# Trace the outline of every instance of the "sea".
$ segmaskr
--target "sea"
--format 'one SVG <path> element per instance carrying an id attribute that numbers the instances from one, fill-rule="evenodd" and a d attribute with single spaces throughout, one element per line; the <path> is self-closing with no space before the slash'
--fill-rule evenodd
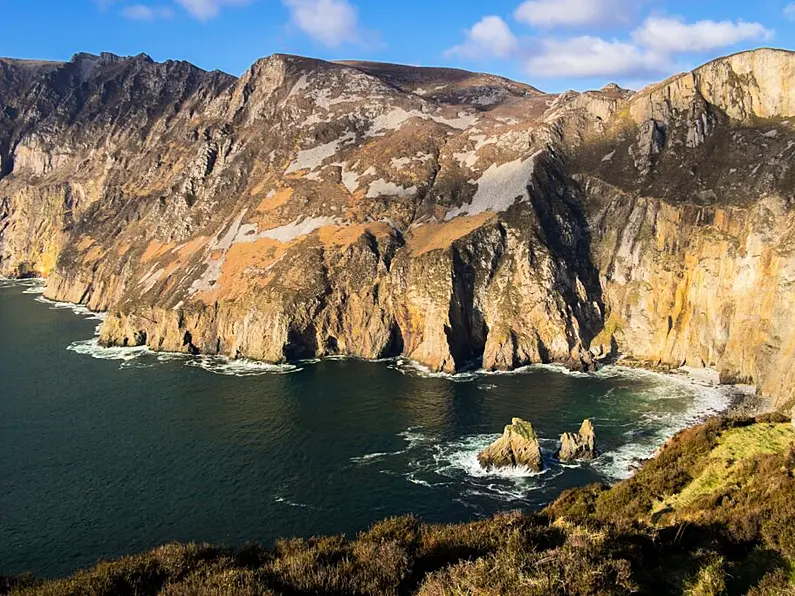
<path id="1" fill-rule="evenodd" d="M 429 523 L 466 522 L 510 510 L 538 511 L 569 487 L 624 480 L 676 432 L 730 406 L 727 390 L 685 374 L 667 375 L 610 365 L 593 374 L 573 373 L 556 366 L 533 366 L 502 375 L 477 371 L 455 375 L 434 374 L 404 359 L 377 361 L 337 358 L 278 365 L 223 358 L 154 353 L 144 348 L 102 348 L 95 337 L 102 316 L 82 307 L 46 300 L 39 281 L 0 280 L 0 576 L 30 572 L 45 578 L 63 576 L 102 560 L 146 550 L 170 542 L 207 542 L 234 547 L 253 541 L 272 545 L 276 539 L 331 534 L 355 535 L 379 519 L 411 513 Z M 475 455 L 498 437 L 514 416 L 531 421 L 539 434 L 546 467 L 540 475 L 523 468 L 488 473 L 480 468 Z M 561 464 L 554 456 L 560 434 L 577 430 L 585 417 L 593 421 L 601 454 L 593 463 Z"/>

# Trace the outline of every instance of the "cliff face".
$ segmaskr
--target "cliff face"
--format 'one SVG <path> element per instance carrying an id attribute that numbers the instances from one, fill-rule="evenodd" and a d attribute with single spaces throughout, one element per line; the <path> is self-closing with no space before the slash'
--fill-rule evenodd
<path id="1" fill-rule="evenodd" d="M 49 273 L 48 296 L 110 311 L 100 335 L 107 344 L 149 344 L 153 349 L 225 354 L 275 361 L 340 353 L 371 358 L 400 354 L 449 373 L 475 362 L 494 370 L 553 360 L 583 366 L 614 351 L 654 362 L 718 367 L 724 379 L 754 382 L 767 394 L 790 397 L 792 273 L 791 240 L 795 100 L 790 94 L 795 54 L 763 49 L 722 59 L 634 94 L 611 85 L 600 91 L 552 96 L 502 78 L 459 71 L 363 63 L 335 63 L 278 55 L 259 61 L 239 80 L 179 63 L 155 64 L 146 57 L 78 56 L 66 65 L 0 60 L 0 156 L 0 273 Z"/>

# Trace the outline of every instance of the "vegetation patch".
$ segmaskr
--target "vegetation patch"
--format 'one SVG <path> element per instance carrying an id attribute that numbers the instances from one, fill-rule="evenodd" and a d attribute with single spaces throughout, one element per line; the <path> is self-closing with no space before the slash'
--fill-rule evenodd
<path id="1" fill-rule="evenodd" d="M 143 554 L 103 563 L 64 579 L 42 582 L 29 575 L 0 579 L 0 594 L 108 596 L 118 594 L 154 595 L 221 594 L 264 595 L 346 594 L 373 595 L 597 595 L 630 594 L 722 595 L 747 594 L 766 596 L 795 594 L 795 434 L 784 416 L 776 415 L 741 421 L 717 418 L 677 435 L 631 479 L 612 488 L 596 485 L 567 491 L 539 514 L 506 513 L 487 520 L 455 525 L 428 525 L 411 516 L 383 520 L 354 538 L 339 536 L 279 541 L 273 548 L 251 545 L 235 550 L 202 545 L 168 545 Z"/>

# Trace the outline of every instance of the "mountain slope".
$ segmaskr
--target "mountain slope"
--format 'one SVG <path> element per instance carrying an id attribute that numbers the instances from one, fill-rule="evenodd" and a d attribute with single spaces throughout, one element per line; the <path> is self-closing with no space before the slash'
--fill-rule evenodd
<path id="1" fill-rule="evenodd" d="M 620 353 L 657 364 L 716 367 L 724 380 L 756 383 L 761 392 L 785 400 L 794 396 L 791 239 L 795 100 L 791 95 L 795 55 L 784 51 L 760 50 L 724 58 L 634 94 L 611 85 L 599 91 L 554 96 L 492 75 L 358 62 L 335 63 L 278 54 L 259 61 L 238 80 L 178 63 L 154 64 L 150 59 L 78 56 L 67 64 L 31 65 L 2 61 L 0 141 L 5 173 L 0 181 L 0 270 L 4 274 L 49 273 L 47 296 L 111 312 L 101 331 L 104 343 L 279 361 L 339 353 L 369 358 L 402 355 L 449 373 L 473 364 L 499 370 L 552 360 L 587 369 L 596 359 Z"/>

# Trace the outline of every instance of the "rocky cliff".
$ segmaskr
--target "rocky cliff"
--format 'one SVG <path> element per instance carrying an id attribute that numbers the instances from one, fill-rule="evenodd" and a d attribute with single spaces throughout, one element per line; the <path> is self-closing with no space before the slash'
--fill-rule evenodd
<path id="1" fill-rule="evenodd" d="M 784 400 L 795 397 L 792 375 L 795 260 L 791 254 L 795 95 L 791 94 L 795 53 L 760 50 L 724 58 L 635 93 L 612 86 L 588 93 L 545 94 L 532 87 L 485 74 L 368 63 L 332 63 L 278 54 L 259 61 L 239 79 L 178 63 L 156 64 L 146 57 L 80 56 L 65 64 L 0 59 L 0 272 L 5 275 L 48 274 L 47 296 L 110 312 L 100 334 L 104 343 L 279 361 L 335 354 L 375 357 L 402 355 L 448 373 L 474 364 L 497 370 L 551 360 L 588 368 L 596 358 L 619 353 L 655 363 L 717 367 L 724 380 L 756 383 L 760 391 Z"/>

